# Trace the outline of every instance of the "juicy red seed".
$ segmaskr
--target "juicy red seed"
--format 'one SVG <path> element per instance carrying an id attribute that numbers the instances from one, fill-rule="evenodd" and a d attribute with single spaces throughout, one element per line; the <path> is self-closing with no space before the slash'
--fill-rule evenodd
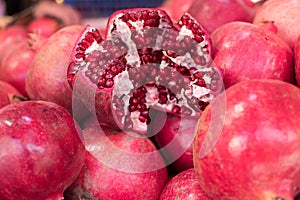
<path id="1" fill-rule="evenodd" d="M 138 104 L 137 106 L 137 110 L 141 112 L 145 111 L 147 108 L 145 104 Z"/>
<path id="2" fill-rule="evenodd" d="M 175 105 L 174 107 L 173 105 L 172 112 L 172 113 L 177 114 L 181 114 L 181 108 L 179 106 Z"/>
<path id="3" fill-rule="evenodd" d="M 137 107 L 134 105 L 130 105 L 129 108 L 129 112 L 133 112 L 137 110 Z"/>
<path id="4" fill-rule="evenodd" d="M 159 96 L 159 100 L 158 103 L 162 104 L 166 104 L 168 99 L 167 98 L 165 95 L 160 94 Z"/>
<path id="5" fill-rule="evenodd" d="M 203 42 L 204 40 L 203 36 L 201 35 L 194 35 L 194 39 L 199 43 Z"/>
<path id="6" fill-rule="evenodd" d="M 111 88 L 114 84 L 114 83 L 113 79 L 108 79 L 105 81 L 105 85 L 107 88 Z"/>
<path id="7" fill-rule="evenodd" d="M 77 45 L 80 47 L 86 50 L 86 49 L 90 47 L 91 44 L 87 41 L 84 39 Z"/>
<path id="8" fill-rule="evenodd" d="M 77 53 L 75 56 L 76 59 L 85 59 L 85 54 L 81 53 Z"/>
<path id="9" fill-rule="evenodd" d="M 135 105 L 139 104 L 140 100 L 139 98 L 135 98 L 131 97 L 129 101 L 130 103 L 130 105 Z"/>
<path id="10" fill-rule="evenodd" d="M 143 117 L 144 116 L 139 116 L 139 120 L 144 123 L 145 121 L 146 123 L 147 118 Z"/>

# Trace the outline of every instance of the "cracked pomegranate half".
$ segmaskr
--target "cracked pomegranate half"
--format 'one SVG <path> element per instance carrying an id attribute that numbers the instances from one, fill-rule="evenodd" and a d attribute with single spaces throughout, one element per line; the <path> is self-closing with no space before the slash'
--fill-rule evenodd
<path id="1" fill-rule="evenodd" d="M 125 131 L 132 130 L 144 135 L 147 131 L 147 127 L 151 122 L 151 110 L 160 110 L 178 115 L 184 115 L 198 117 L 204 108 L 221 90 L 222 86 L 221 81 L 222 77 L 217 68 L 211 66 L 211 42 L 207 31 L 194 19 L 187 12 L 175 25 L 165 11 L 159 9 L 137 8 L 128 10 L 121 10 L 114 13 L 108 21 L 106 37 L 105 41 L 95 27 L 87 26 L 76 44 L 73 52 L 72 61 L 68 69 L 68 80 L 71 86 L 81 93 L 86 100 L 95 110 L 99 120 L 104 121 L 109 125 L 113 125 Z"/>

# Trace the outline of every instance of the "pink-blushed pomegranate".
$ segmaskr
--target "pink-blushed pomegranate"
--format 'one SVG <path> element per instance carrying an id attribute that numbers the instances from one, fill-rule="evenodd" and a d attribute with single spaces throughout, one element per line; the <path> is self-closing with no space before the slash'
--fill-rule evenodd
<path id="1" fill-rule="evenodd" d="M 85 151 L 80 128 L 66 109 L 54 103 L 43 101 L 23 101 L 6 106 L 0 110 L 0 189 L 0 195 L 1 199 L 13 200 L 17 199 L 24 200 L 32 199 L 39 200 L 62 199 L 64 190 L 75 180 L 84 164 L 85 155 Z"/>
<path id="2" fill-rule="evenodd" d="M 26 29 L 22 26 L 17 25 L 13 25 L 13 26 L 6 27 L 0 30 L 0 62 L 1 62 L 3 55 L 6 52 L 12 47 L 14 46 L 15 42 L 19 42 L 24 40 L 28 38 L 28 33 Z"/>
<path id="3" fill-rule="evenodd" d="M 237 200 L 264 200 L 268 199 L 273 200 L 278 199 L 293 200 L 298 192 L 300 185 L 300 128 L 299 124 L 300 110 L 300 89 L 293 85 L 284 81 L 269 79 L 256 79 L 241 82 L 229 88 L 223 93 L 215 98 L 206 108 L 201 116 L 196 129 L 196 135 L 194 143 L 194 158 L 195 168 L 198 173 L 201 187 L 212 199 Z"/>
<path id="4" fill-rule="evenodd" d="M 28 96 L 32 99 L 50 101 L 58 104 L 66 108 L 70 112 L 72 112 L 72 91 L 68 83 L 66 76 L 72 50 L 73 47 L 83 28 L 83 26 L 79 25 L 71 25 L 63 28 L 53 34 L 42 47 L 35 57 L 30 66 L 25 81 L 26 89 Z"/>
<path id="5" fill-rule="evenodd" d="M 233 21 L 237 21 L 252 22 L 254 17 L 257 5 L 252 5 L 250 1 L 238 0 L 195 0 L 193 4 L 189 8 L 188 12 L 211 33 L 217 28 L 225 24 Z"/>
<path id="6" fill-rule="evenodd" d="M 299 87 L 300 85 L 300 37 L 299 37 L 295 45 L 294 50 L 294 54 L 295 68 L 296 80 Z"/>
<path id="7" fill-rule="evenodd" d="M 170 16 L 172 20 L 177 21 L 187 12 L 192 5 L 195 0 L 165 0 L 162 5 L 157 8 L 162 9 L 166 11 Z"/>
<path id="8" fill-rule="evenodd" d="M 9 103 L 10 105 L 10 102 L 8 94 L 2 85 L 0 85 L 0 108 L 2 108 L 8 105 Z"/>
<path id="9" fill-rule="evenodd" d="M 243 80 L 256 79 L 277 79 L 292 83 L 296 82 L 294 76 L 295 76 L 293 64 L 293 52 L 284 41 L 273 32 L 268 29 L 273 25 L 263 24 L 265 25 L 260 26 L 245 22 L 230 22 L 220 27 L 213 32 L 211 36 L 213 45 L 214 61 L 216 66 L 218 66 L 223 72 L 224 84 L 226 88 Z"/>
<path id="10" fill-rule="evenodd" d="M 3 54 L 3 57 L 0 64 L 0 80 L 6 81 L 12 85 L 20 91 L 23 96 L 28 96 L 25 87 L 25 78 L 27 74 L 29 68 L 34 58 L 41 47 L 45 42 L 46 39 L 44 37 L 33 35 L 31 37 L 25 40 L 14 43 L 14 47 L 11 47 L 7 52 Z"/>
<path id="11" fill-rule="evenodd" d="M 9 99 L 10 103 L 18 102 L 19 100 L 24 98 L 22 95 L 15 87 L 8 83 L 4 81 L 1 81 L 0 79 L 0 86 L 7 92 Z"/>
<path id="12" fill-rule="evenodd" d="M 169 181 L 164 188 L 160 197 L 159 200 L 210 200 L 212 199 L 208 197 L 200 186 L 197 174 L 194 168 L 190 168 L 178 174 Z"/>
<path id="13" fill-rule="evenodd" d="M 94 199 L 114 200 L 119 199 L 142 200 L 140 199 L 154 200 L 158 199 L 162 190 L 168 179 L 167 171 L 163 159 L 153 144 L 148 138 L 128 135 L 123 132 L 111 130 L 105 127 L 103 129 L 95 127 L 84 129 L 83 132 L 87 153 L 84 166 L 79 176 L 70 187 L 65 191 L 65 200 Z"/>
<path id="14" fill-rule="evenodd" d="M 265 21 L 270 21 L 274 23 L 278 30 L 278 35 L 292 48 L 293 48 L 297 40 L 300 33 L 300 28 L 298 24 L 300 19 L 300 15 L 299 11 L 300 7 L 300 1 L 294 0 L 268 0 L 258 9 L 253 21 L 254 24 L 259 24 Z"/>
<path id="15" fill-rule="evenodd" d="M 190 118 L 186 117 L 182 118 L 182 117 L 170 114 L 166 114 L 159 112 L 157 112 L 154 117 L 152 127 L 149 128 L 148 135 L 154 135 L 155 140 L 160 149 L 159 149 L 164 156 L 166 164 L 169 165 L 171 164 L 173 168 L 177 171 L 177 173 L 193 167 L 193 157 L 192 146 L 194 138 L 194 133 L 195 127 L 197 123 L 197 118 Z"/>
<path id="16" fill-rule="evenodd" d="M 26 28 L 29 33 L 33 33 L 38 34 L 45 37 L 49 37 L 61 28 L 63 27 L 58 21 L 57 19 L 49 17 L 39 17 L 41 18 L 36 18 L 31 21 L 26 27 Z"/>
<path id="17" fill-rule="evenodd" d="M 179 115 L 199 117 L 202 107 L 219 93 L 222 87 L 222 78 L 218 69 L 210 66 L 211 60 L 211 46 L 209 36 L 203 27 L 188 14 L 183 15 L 177 24 L 173 24 L 165 11 L 157 9 L 138 8 L 130 10 L 121 10 L 114 13 L 108 21 L 106 40 L 102 39 L 97 29 L 87 26 L 74 48 L 73 59 L 68 70 L 68 79 L 71 86 L 77 85 L 77 90 L 93 109 L 94 108 L 99 120 L 126 131 L 132 130 L 145 135 L 148 126 L 151 122 L 151 109 L 157 109 Z"/>

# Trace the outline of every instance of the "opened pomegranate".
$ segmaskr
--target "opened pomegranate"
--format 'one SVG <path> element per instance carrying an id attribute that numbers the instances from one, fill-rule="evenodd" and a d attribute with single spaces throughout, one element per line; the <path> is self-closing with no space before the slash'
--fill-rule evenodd
<path id="1" fill-rule="evenodd" d="M 19 101 L 19 100 L 25 98 L 22 95 L 15 87 L 8 83 L 4 81 L 1 81 L 0 79 L 0 86 L 7 92 L 9 99 L 10 103 L 16 102 Z"/>
<path id="2" fill-rule="evenodd" d="M 254 79 L 276 79 L 288 82 L 295 83 L 295 77 L 293 61 L 293 53 L 286 43 L 273 32 L 268 29 L 274 25 L 266 23 L 260 26 L 245 22 L 230 22 L 220 27 L 213 32 L 211 36 L 213 45 L 214 61 L 217 66 L 223 70 L 224 82 L 225 87 L 227 88 L 236 83 L 243 80 Z"/>
<path id="3" fill-rule="evenodd" d="M 20 91 L 23 96 L 28 96 L 25 87 L 25 78 L 27 74 L 29 68 L 34 58 L 41 47 L 45 42 L 46 38 L 32 34 L 30 38 L 14 43 L 14 47 L 11 47 L 7 52 L 3 54 L 3 57 L 0 64 L 0 79 L 9 83 L 15 87 Z"/>
<path id="4" fill-rule="evenodd" d="M 268 0 L 258 9 L 253 21 L 254 24 L 259 24 L 266 21 L 273 22 L 278 30 L 278 36 L 282 38 L 291 48 L 293 48 L 297 40 L 300 33 L 300 27 L 299 25 L 300 15 L 299 11 L 300 7 L 300 1 L 296 0 Z"/>
<path id="5" fill-rule="evenodd" d="M 23 200 L 33 199 L 38 200 L 43 200 L 62 199 L 64 190 L 73 182 L 78 175 L 84 163 L 85 151 L 81 136 L 81 130 L 66 109 L 54 103 L 43 101 L 25 101 L 8 105 L 0 110 L 0 189 L 0 195 L 1 199 L 12 200 L 18 199 Z"/>
<path id="6" fill-rule="evenodd" d="M 212 199 L 208 197 L 200 186 L 197 174 L 194 168 L 190 168 L 178 174 L 170 180 L 164 188 L 160 197 L 159 200 L 210 200 Z"/>
<path id="7" fill-rule="evenodd" d="M 12 47 L 13 47 L 15 42 L 23 41 L 23 40 L 28 38 L 28 33 L 26 29 L 22 26 L 17 25 L 13 25 L 13 26 L 6 27 L 0 30 L 0 63 L 1 61 L 3 56 L 5 52 L 6 52 Z"/>
<path id="8" fill-rule="evenodd" d="M 143 199 L 152 200 L 158 200 L 160 194 L 167 181 L 168 177 L 167 171 L 163 159 L 152 143 L 148 138 L 127 135 L 123 132 L 111 130 L 105 127 L 95 127 L 84 129 L 83 133 L 87 151 L 88 150 L 85 161 L 85 165 L 80 174 L 73 184 L 65 191 L 65 200 L 94 199 L 116 200 L 118 199 L 139 200 Z"/>
<path id="9" fill-rule="evenodd" d="M 161 112 L 157 112 L 153 118 L 153 122 L 151 127 L 149 127 L 148 135 L 154 135 L 155 140 L 157 144 L 160 148 L 160 152 L 164 155 L 165 161 L 167 165 L 171 164 L 173 168 L 177 171 L 177 173 L 193 167 L 193 157 L 192 146 L 194 138 L 194 130 L 197 123 L 197 118 L 190 118 L 186 117 L 182 118 L 182 117 L 171 114 L 165 114 Z"/>
<path id="10" fill-rule="evenodd" d="M 48 101 L 56 103 L 66 108 L 70 112 L 72 112 L 72 91 L 68 83 L 66 75 L 72 49 L 84 26 L 78 25 L 71 25 L 63 28 L 56 32 L 50 37 L 37 54 L 31 64 L 25 80 L 26 90 L 28 94 L 31 99 Z"/>
<path id="11" fill-rule="evenodd" d="M 206 107 L 200 118 L 196 131 L 196 136 L 194 144 L 194 159 L 195 167 L 199 175 L 200 184 L 203 189 L 212 199 L 237 200 L 275 200 L 280 199 L 289 200 L 293 200 L 297 193 L 300 186 L 300 128 L 299 124 L 300 110 L 300 89 L 293 85 L 282 81 L 269 79 L 256 79 L 241 82 L 229 88 Z M 211 137 L 217 139 L 212 141 Z"/>
<path id="12" fill-rule="evenodd" d="M 177 24 L 173 24 L 165 11 L 157 9 L 140 9 L 116 11 L 109 19 L 107 31 L 106 40 L 102 39 L 97 29 L 87 26 L 76 45 L 72 56 L 73 60 L 68 69 L 68 80 L 72 88 L 76 85 L 83 98 L 94 108 L 94 102 L 98 119 L 126 131 L 131 130 L 144 134 L 147 132 L 147 127 L 151 122 L 151 109 L 161 110 L 179 115 L 192 116 L 199 116 L 203 107 L 221 91 L 221 76 L 217 68 L 210 67 L 211 59 L 211 46 L 209 37 L 203 27 L 188 14 L 183 15 Z"/>
<path id="13" fill-rule="evenodd" d="M 258 5 L 254 5 L 251 1 L 241 0 L 195 0 L 193 4 L 189 8 L 188 12 L 206 28 L 209 32 L 213 32 L 217 28 L 225 24 L 233 21 L 237 21 L 252 22 Z"/>
<path id="14" fill-rule="evenodd" d="M 43 17 L 39 18 L 36 18 L 31 21 L 26 27 L 27 31 L 30 33 L 35 33 L 45 37 L 49 37 L 58 30 L 63 27 L 58 21 L 57 19 L 49 17 Z"/>

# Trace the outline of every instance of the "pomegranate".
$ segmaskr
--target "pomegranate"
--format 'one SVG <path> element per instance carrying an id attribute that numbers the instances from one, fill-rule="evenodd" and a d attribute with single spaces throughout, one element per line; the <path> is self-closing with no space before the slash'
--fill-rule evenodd
<path id="1" fill-rule="evenodd" d="M 170 180 L 164 188 L 160 197 L 159 200 L 176 200 L 174 199 L 187 200 L 189 199 L 194 200 L 212 200 L 205 193 L 200 186 L 198 178 L 194 168 L 190 168 L 178 174 Z"/>
<path id="2" fill-rule="evenodd" d="M 214 49 L 213 50 L 214 56 L 213 58 L 216 65 L 223 70 L 224 82 L 225 87 L 227 88 L 236 83 L 243 80 L 254 79 L 277 79 L 292 83 L 295 83 L 295 76 L 293 64 L 293 52 L 284 41 L 271 31 L 269 29 L 273 25 L 268 23 L 260 26 L 245 22 L 230 22 L 220 27 L 213 32 L 211 36 Z M 269 26 L 266 29 L 265 26 Z"/>
<path id="3" fill-rule="evenodd" d="M 269 79 L 254 79 L 240 82 L 229 88 L 223 93 L 215 98 L 213 102 L 207 106 L 201 116 L 196 129 L 196 135 L 194 143 L 194 158 L 195 168 L 198 173 L 200 184 L 203 189 L 212 199 L 237 200 L 267 200 L 280 199 L 289 200 L 293 200 L 297 193 L 300 186 L 300 128 L 299 124 L 300 110 L 300 89 L 293 85 L 284 81 Z"/>
<path id="4" fill-rule="evenodd" d="M 233 21 L 237 21 L 252 22 L 254 17 L 257 5 L 256 6 L 252 5 L 250 1 L 238 0 L 195 0 L 193 4 L 189 8 L 188 12 L 211 33 L 217 28 L 225 24 Z"/>
<path id="5" fill-rule="evenodd" d="M 171 114 L 165 114 L 159 111 L 154 117 L 152 126 L 148 132 L 151 132 L 147 135 L 154 135 L 155 140 L 157 144 L 161 149 L 158 150 L 164 155 L 167 165 L 171 164 L 173 168 L 177 171 L 177 173 L 193 167 L 193 160 L 192 145 L 194 138 L 194 130 L 197 123 L 197 118 L 190 118 L 186 117 L 182 118 L 178 116 Z"/>
<path id="6" fill-rule="evenodd" d="M 54 103 L 43 101 L 25 101 L 8 105 L 0 110 L 0 189 L 0 199 L 13 200 L 17 199 L 22 200 L 34 199 L 39 200 L 62 199 L 64 190 L 75 180 L 84 164 L 85 152 L 84 146 L 81 137 L 81 131 L 76 123 L 66 109 Z"/>
<path id="7" fill-rule="evenodd" d="M 299 87 L 300 85 L 300 36 L 299 39 L 297 41 L 295 45 L 294 52 L 295 70 L 296 78 L 296 80 Z"/>
<path id="8" fill-rule="evenodd" d="M 13 47 L 15 42 L 18 42 L 28 38 L 28 34 L 26 29 L 22 26 L 18 25 L 14 25 L 12 26 L 6 27 L 0 30 L 0 62 L 1 62 L 3 55 L 3 54 L 9 50 L 9 48 Z"/>
<path id="9" fill-rule="evenodd" d="M 0 66 L 0 80 L 6 81 L 14 86 L 19 91 L 20 91 L 23 96 L 28 96 L 25 87 L 25 78 L 32 61 L 39 50 L 44 43 L 46 39 L 42 37 L 34 35 L 30 35 L 32 36 L 26 40 L 15 42 L 15 46 L 10 48 L 3 56 Z"/>
<path id="10" fill-rule="evenodd" d="M 157 200 L 163 188 L 167 181 L 168 177 L 167 171 L 163 159 L 152 143 L 148 138 L 128 135 L 123 132 L 111 130 L 103 126 L 103 129 L 96 127 L 84 129 L 83 133 L 87 151 L 85 165 L 80 174 L 73 184 L 65 191 L 65 200 L 94 199 L 100 199 L 111 200 L 122 199 L 139 200 L 143 199 L 152 200 Z"/>
<path id="11" fill-rule="evenodd" d="M 19 101 L 20 97 L 22 100 L 24 97 L 22 95 L 15 87 L 8 83 L 4 81 L 1 81 L 0 79 L 0 86 L 7 92 L 9 99 L 10 103 L 13 103 Z"/>
<path id="12" fill-rule="evenodd" d="M 71 25 L 63 28 L 53 34 L 46 42 L 42 47 L 35 57 L 30 66 L 25 80 L 25 84 L 28 95 L 31 99 L 42 100 L 53 102 L 58 104 L 66 108 L 70 112 L 72 112 L 72 91 L 67 81 L 66 75 L 72 48 L 80 34 L 84 26 L 78 25 Z"/>
<path id="13" fill-rule="evenodd" d="M 35 33 L 45 37 L 49 37 L 58 30 L 62 27 L 56 19 L 49 17 L 39 17 L 41 18 L 36 18 L 31 21 L 27 26 L 26 28 L 29 33 Z"/>
<path id="14" fill-rule="evenodd" d="M 211 46 L 209 37 L 204 28 L 187 13 L 175 25 L 164 10 L 139 8 L 130 10 L 121 10 L 114 13 L 108 21 L 106 40 L 102 39 L 97 29 L 89 26 L 85 29 L 75 46 L 71 63 L 68 70 L 68 81 L 73 88 L 77 83 L 77 89 L 91 109 L 95 108 L 98 119 L 112 126 L 117 127 L 125 131 L 134 131 L 144 135 L 147 131 L 147 127 L 151 122 L 150 111 L 156 109 L 184 116 L 200 116 L 201 108 L 221 91 L 221 76 L 218 69 L 210 66 L 211 60 Z"/>
<path id="15" fill-rule="evenodd" d="M 4 88 L 0 85 L 0 108 L 2 108 L 9 104 L 10 104 L 10 102 L 8 94 Z"/>
<path id="16" fill-rule="evenodd" d="M 274 23 L 278 30 L 278 36 L 282 38 L 291 48 L 293 48 L 297 40 L 300 33 L 300 28 L 298 24 L 300 19 L 300 15 L 299 11 L 300 7 L 300 1 L 294 0 L 268 0 L 258 9 L 253 21 L 254 24 L 259 24 L 266 21 L 270 21 Z"/>
<path id="17" fill-rule="evenodd" d="M 166 11 L 174 21 L 178 21 L 181 17 L 183 15 L 187 12 L 192 5 L 195 0 L 165 0 L 162 5 L 157 8 L 162 9 Z"/>

